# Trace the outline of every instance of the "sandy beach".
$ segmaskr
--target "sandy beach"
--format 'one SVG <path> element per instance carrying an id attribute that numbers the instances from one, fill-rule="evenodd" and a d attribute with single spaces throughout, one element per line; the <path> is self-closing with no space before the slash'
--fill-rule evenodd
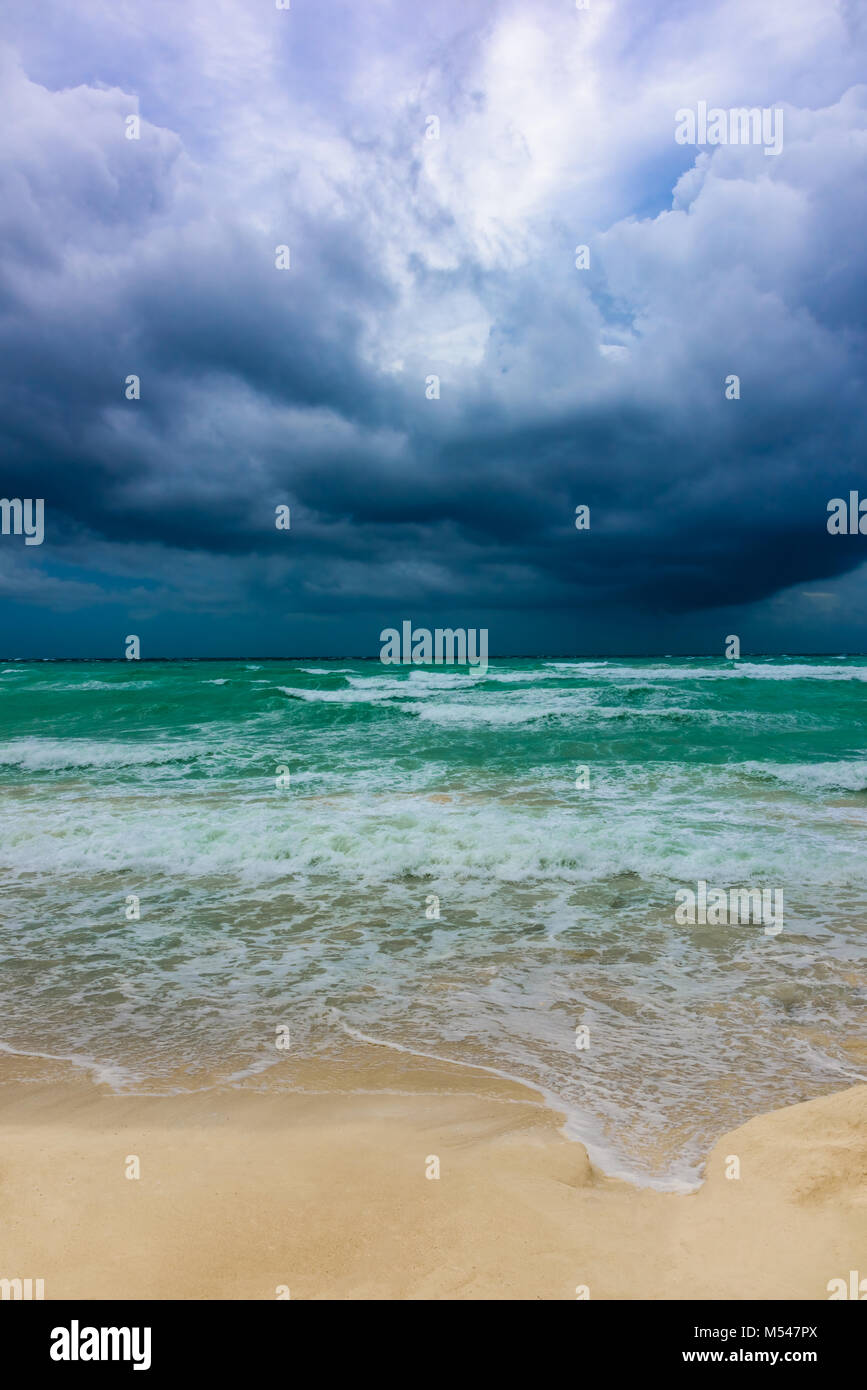
<path id="1" fill-rule="evenodd" d="M 521 1086 L 468 1072 L 463 1078 L 417 1063 L 399 1070 L 390 1062 L 352 1078 L 306 1068 L 302 1092 L 277 1094 L 224 1089 L 170 1097 L 116 1096 L 80 1077 L 60 1082 L 33 1065 L 33 1076 L 0 1086 L 0 1277 L 45 1279 L 45 1298 L 238 1299 L 305 1299 L 575 1299 L 583 1285 L 592 1299 L 828 1299 L 827 1282 L 867 1266 L 867 1084 L 756 1118 L 719 1140 L 708 1158 L 703 1186 L 689 1195 L 662 1193 L 610 1179 L 592 1166 L 582 1145 L 559 1134 L 560 1117 Z M 733 1155 L 740 1161 L 740 1178 L 726 1178 Z M 127 1178 L 133 1156 L 139 1160 L 140 1178 Z"/>

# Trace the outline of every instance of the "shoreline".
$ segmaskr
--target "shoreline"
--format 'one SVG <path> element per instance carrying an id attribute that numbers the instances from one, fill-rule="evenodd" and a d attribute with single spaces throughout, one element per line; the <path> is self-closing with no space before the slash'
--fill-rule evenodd
<path id="1" fill-rule="evenodd" d="M 561 1132 L 562 1117 L 522 1084 L 476 1074 L 463 1086 L 436 1065 L 394 1068 L 381 1064 L 352 1076 L 362 1089 L 346 1090 L 346 1067 L 308 1066 L 306 1081 L 319 1089 L 274 1092 L 227 1088 L 169 1096 L 115 1095 L 79 1076 L 63 1082 L 38 1076 L 0 1084 L 0 1278 L 43 1278 L 46 1299 L 272 1299 L 285 1287 L 295 1299 L 574 1299 L 585 1285 L 591 1299 L 828 1299 L 827 1282 L 865 1266 L 867 1244 L 867 1084 L 756 1117 L 718 1140 L 708 1157 L 702 1186 L 690 1193 L 661 1192 L 606 1175 L 590 1161 L 584 1145 Z M 126 1177 L 135 1156 L 141 1176 Z M 740 1178 L 726 1178 L 738 1158 Z"/>

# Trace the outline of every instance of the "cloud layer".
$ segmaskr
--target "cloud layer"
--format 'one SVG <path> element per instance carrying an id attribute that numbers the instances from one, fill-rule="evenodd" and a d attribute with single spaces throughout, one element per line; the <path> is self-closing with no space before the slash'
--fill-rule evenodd
<path id="1" fill-rule="evenodd" d="M 445 620 L 500 614 L 499 650 L 594 646 L 716 645 L 720 613 L 739 615 L 761 646 L 865 643 L 864 538 L 827 535 L 826 501 L 867 483 L 865 471 L 865 222 L 867 218 L 867 39 L 854 7 L 792 3 L 768 16 L 742 1 L 685 6 L 444 5 L 253 6 L 228 0 L 142 7 L 84 0 L 73 19 L 58 5 L 14 19 L 0 62 L 6 153 L 0 174 L 0 379 L 4 495 L 46 498 L 46 543 L 37 550 L 0 537 L 0 591 L 7 600 L 7 649 L 30 631 L 100 652 L 120 623 L 148 621 L 160 650 L 273 650 L 376 650 L 377 624 L 424 612 Z M 783 108 L 784 151 L 773 159 L 756 146 L 689 147 L 674 142 L 675 111 L 698 104 Z M 291 505 L 291 532 L 274 529 L 277 504 Z M 575 531 L 576 504 L 591 506 L 591 530 Z M 124 397 L 128 375 L 141 377 L 141 400 Z M 277 246 L 291 247 L 291 270 L 275 268 Z M 740 400 L 725 399 L 728 375 L 740 377 Z M 590 247 L 590 268 L 576 269 L 575 246 Z M 140 140 L 125 138 L 129 115 L 141 117 Z"/>

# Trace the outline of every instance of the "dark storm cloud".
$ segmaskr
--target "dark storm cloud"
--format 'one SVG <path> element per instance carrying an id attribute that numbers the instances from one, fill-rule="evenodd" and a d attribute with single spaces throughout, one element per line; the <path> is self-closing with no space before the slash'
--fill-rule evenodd
<path id="1" fill-rule="evenodd" d="M 867 88 L 852 86 L 854 30 L 797 4 L 781 25 L 772 87 L 745 96 L 738 3 L 666 15 L 664 61 L 657 84 L 635 82 L 647 62 L 661 62 L 660 29 L 593 17 L 583 32 L 553 8 L 545 21 L 509 5 L 463 20 L 450 9 L 422 35 L 394 10 L 333 47 L 342 81 L 310 72 L 309 54 L 336 41 L 306 14 L 295 52 L 271 17 L 226 2 L 181 16 L 157 5 L 138 57 L 86 14 L 77 21 L 88 45 L 63 57 L 25 25 L 3 59 L 9 152 L 3 169 L 0 278 L 0 374 L 5 496 L 45 496 L 50 522 L 45 547 L 27 555 L 33 603 L 55 604 L 64 581 L 82 609 L 139 581 L 164 610 L 353 612 L 389 603 L 557 611 L 592 602 L 595 611 L 675 614 L 756 602 L 796 585 L 842 575 L 867 559 L 867 541 L 827 535 L 826 502 L 867 481 L 863 463 Z M 777 159 L 752 146 L 700 151 L 673 142 L 674 110 L 703 98 L 722 104 L 785 103 L 785 146 Z M 5 553 L 0 582 L 17 602 L 28 596 L 20 557 Z M 695 85 L 696 44 L 714 44 L 714 90 Z M 160 122 L 142 104 L 142 139 L 123 137 L 143 91 Z M 821 77 L 808 77 L 798 54 L 820 45 Z M 274 507 L 291 504 L 292 538 L 274 529 Z M 591 506 L 591 530 L 574 530 L 576 504 Z M 141 376 L 142 400 L 123 399 L 128 374 Z M 275 270 L 275 247 L 291 246 L 292 270 Z M 424 141 L 425 117 L 439 113 L 440 140 Z M 574 247 L 591 245 L 591 269 L 575 269 Z M 723 398 L 730 373 L 741 377 L 741 400 Z M 442 382 L 438 401 L 424 395 L 431 373 Z"/>

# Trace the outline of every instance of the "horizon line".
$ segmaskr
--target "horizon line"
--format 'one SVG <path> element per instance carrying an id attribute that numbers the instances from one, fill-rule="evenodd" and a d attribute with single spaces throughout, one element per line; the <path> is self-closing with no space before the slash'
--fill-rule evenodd
<path id="1" fill-rule="evenodd" d="M 843 651 L 750 652 L 735 658 L 709 652 L 621 652 L 617 653 L 589 652 L 550 652 L 529 654 L 505 653 L 489 658 L 488 664 L 497 660 L 576 660 L 715 659 L 732 662 L 761 658 L 780 659 L 827 657 L 838 659 L 867 656 L 865 651 Z M 332 655 L 309 654 L 273 656 L 249 655 L 245 654 L 229 656 L 156 656 L 129 658 L 122 656 L 101 656 L 45 657 L 0 656 L 0 663 L 13 662 L 91 662 L 132 664 L 210 661 L 370 661 L 381 662 L 380 655 L 357 655 L 340 653 Z M 391 662 L 385 664 L 413 666 L 441 665 L 472 666 L 469 662 Z"/>

